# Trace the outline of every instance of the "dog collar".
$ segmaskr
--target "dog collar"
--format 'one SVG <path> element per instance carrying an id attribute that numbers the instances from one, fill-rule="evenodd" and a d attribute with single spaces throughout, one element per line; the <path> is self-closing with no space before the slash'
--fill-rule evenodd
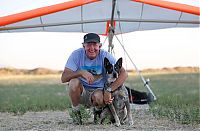
<path id="1" fill-rule="evenodd" d="M 112 89 L 113 88 L 109 87 L 105 89 L 107 90 L 106 91 L 110 93 L 112 93 Z"/>

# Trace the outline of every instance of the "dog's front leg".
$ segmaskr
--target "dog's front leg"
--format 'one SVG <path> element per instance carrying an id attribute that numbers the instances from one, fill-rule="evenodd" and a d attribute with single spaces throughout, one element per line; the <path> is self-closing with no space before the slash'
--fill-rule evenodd
<path id="1" fill-rule="evenodd" d="M 110 104 L 108 105 L 111 112 L 115 120 L 115 125 L 119 127 L 121 124 L 119 118 L 113 105 L 114 104 Z"/>
<path id="2" fill-rule="evenodd" d="M 102 110 L 98 109 L 95 107 L 93 108 L 94 120 L 94 124 L 97 124 L 99 119 L 100 119 L 100 117 Z"/>
<path id="3" fill-rule="evenodd" d="M 125 102 L 125 103 L 127 110 L 128 121 L 129 125 L 133 125 L 133 121 L 132 116 L 131 109 L 129 101 L 130 100 L 126 101 Z"/>
<path id="4" fill-rule="evenodd" d="M 110 120 L 112 120 L 112 116 L 113 117 L 110 111 L 109 107 L 105 107 L 107 108 L 104 108 L 100 115 L 100 117 L 98 123 L 99 124 L 103 124 L 105 119 L 108 118 Z"/>

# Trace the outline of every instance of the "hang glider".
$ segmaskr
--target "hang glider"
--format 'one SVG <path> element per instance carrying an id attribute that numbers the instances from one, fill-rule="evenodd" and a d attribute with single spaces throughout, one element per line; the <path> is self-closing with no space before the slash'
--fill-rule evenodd
<path id="1" fill-rule="evenodd" d="M 0 33 L 11 32 L 36 32 L 40 31 L 51 32 L 92 32 L 107 35 L 109 30 L 109 26 L 111 23 L 111 16 L 112 12 L 113 0 L 44 0 L 40 1 L 30 0 L 5 0 L 0 2 L 1 9 L 0 10 Z M 167 1 L 159 0 L 116 0 L 116 5 L 114 11 L 112 24 L 115 29 L 115 34 L 132 32 L 136 31 L 147 30 L 152 30 L 165 28 L 188 27 L 199 27 L 200 23 L 199 19 L 200 13 L 200 9 L 198 0 L 190 0 L 190 3 L 184 3 L 177 0 L 165 0 Z M 16 4 L 12 3 L 16 1 Z"/>

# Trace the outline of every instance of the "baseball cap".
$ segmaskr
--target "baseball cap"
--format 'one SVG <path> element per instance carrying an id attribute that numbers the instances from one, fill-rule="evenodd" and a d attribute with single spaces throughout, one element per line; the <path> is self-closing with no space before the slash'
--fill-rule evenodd
<path id="1" fill-rule="evenodd" d="M 100 43 L 100 38 L 98 34 L 93 33 L 89 33 L 85 35 L 84 38 L 84 43 L 94 42 L 99 43 Z"/>

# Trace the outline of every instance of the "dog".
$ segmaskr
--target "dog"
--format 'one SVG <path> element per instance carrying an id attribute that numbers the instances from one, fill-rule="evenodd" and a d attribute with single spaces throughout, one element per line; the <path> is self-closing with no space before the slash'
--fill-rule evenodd
<path id="1" fill-rule="evenodd" d="M 124 124 L 126 119 L 128 119 L 128 121 L 129 125 L 133 125 L 133 121 L 130 107 L 128 91 L 124 85 L 121 85 L 119 88 L 112 92 L 112 97 L 114 97 L 114 99 L 112 103 L 105 106 L 100 113 L 100 118 L 99 122 L 101 123 L 103 122 L 105 118 L 109 118 L 111 122 L 114 122 L 116 126 L 121 126 L 119 125 Z M 107 78 L 107 82 L 105 84 L 105 90 L 118 78 L 119 72 L 122 66 L 122 58 L 119 58 L 115 64 L 113 66 L 105 56 L 104 61 L 104 67 L 106 71 Z"/>

